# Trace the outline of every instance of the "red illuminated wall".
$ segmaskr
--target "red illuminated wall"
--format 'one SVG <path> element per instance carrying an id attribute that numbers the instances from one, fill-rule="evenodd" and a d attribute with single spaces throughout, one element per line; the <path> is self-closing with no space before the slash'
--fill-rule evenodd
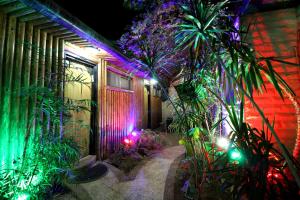
<path id="1" fill-rule="evenodd" d="M 251 41 L 256 51 L 266 57 L 273 57 L 290 62 L 297 63 L 299 62 L 298 56 L 299 44 L 298 31 L 300 27 L 299 16 L 297 20 L 297 8 L 292 8 L 288 9 L 285 9 L 273 11 L 256 13 L 245 16 L 242 20 L 242 25 L 247 25 L 250 23 L 255 23 L 251 28 L 248 39 Z M 288 96 L 286 96 L 283 102 L 279 96 L 275 91 L 271 84 L 266 83 L 267 92 L 263 94 L 254 93 L 254 97 L 256 101 L 263 110 L 270 121 L 275 120 L 275 130 L 279 135 L 281 140 L 292 153 L 295 146 L 298 127 L 295 105 L 296 100 L 300 103 L 300 71 L 299 67 L 277 63 L 274 62 L 273 65 L 275 69 L 285 80 L 291 87 L 297 95 L 297 96 L 294 102 L 290 100 Z M 245 115 L 247 122 L 261 130 L 262 125 L 262 121 L 257 112 L 248 101 L 246 104 Z"/>

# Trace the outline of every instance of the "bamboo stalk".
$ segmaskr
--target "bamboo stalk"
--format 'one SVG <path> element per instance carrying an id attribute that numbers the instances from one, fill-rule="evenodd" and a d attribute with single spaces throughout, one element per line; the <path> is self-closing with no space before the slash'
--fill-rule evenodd
<path id="1" fill-rule="evenodd" d="M 102 60 L 100 60 L 98 67 L 99 69 L 99 73 L 98 71 L 99 76 L 98 81 L 99 79 L 99 89 L 98 89 L 100 93 L 98 98 L 99 98 L 98 104 L 100 108 L 100 114 L 99 112 L 100 117 L 99 117 L 101 121 L 100 127 L 99 129 L 101 130 L 99 134 L 99 142 L 98 146 L 99 150 L 100 158 L 103 158 L 104 154 L 103 153 L 103 136 L 106 129 L 105 124 L 105 117 L 104 113 L 105 113 L 107 108 L 105 107 L 103 107 L 103 102 L 104 98 L 103 94 L 104 94 L 103 78 L 102 77 L 103 73 Z"/>
<path id="2" fill-rule="evenodd" d="M 40 35 L 40 40 L 39 57 L 39 64 L 38 69 L 39 67 L 38 73 L 38 77 L 39 77 L 38 81 L 38 85 L 42 87 L 44 87 L 45 72 L 45 68 L 46 52 L 46 45 L 47 33 L 45 32 L 41 32 Z"/>
<path id="3" fill-rule="evenodd" d="M 123 109 L 121 106 L 120 102 L 121 100 L 121 94 L 124 92 L 117 92 L 117 104 L 115 109 L 117 110 L 117 123 L 116 127 L 117 125 L 116 134 L 114 140 L 114 151 L 117 151 L 118 149 L 118 136 L 119 136 L 121 131 L 120 130 L 120 123 L 121 121 L 120 116 Z"/>
<path id="4" fill-rule="evenodd" d="M 14 141 L 15 137 L 14 132 L 16 131 L 11 131 L 10 126 L 12 122 L 11 108 L 12 98 L 12 81 L 14 64 L 15 46 L 15 42 L 16 28 L 17 22 L 16 17 L 9 17 L 8 22 L 8 26 L 6 45 L 4 62 L 3 71 L 2 71 L 4 76 L 3 79 L 3 86 L 2 86 L 4 90 L 2 98 L 3 108 L 2 106 L 1 114 L 5 116 L 3 116 L 4 123 L 5 122 L 2 127 L 3 130 L 6 131 L 5 135 L 7 144 L 4 145 L 8 146 L 6 150 L 7 154 L 11 154 L 13 156 L 8 156 L 7 155 L 5 164 L 6 163 L 8 167 L 10 167 L 12 163 L 11 157 L 15 156 L 14 149 L 16 147 Z"/>
<path id="5" fill-rule="evenodd" d="M 108 92 L 108 100 L 107 102 L 109 106 L 109 110 L 107 114 L 108 120 L 107 119 L 108 132 L 106 134 L 106 142 L 105 140 L 106 146 L 106 150 L 105 148 L 106 155 L 106 157 L 108 153 L 107 151 L 109 147 L 108 145 L 110 134 L 111 136 L 112 130 L 112 123 L 111 125 L 113 112 L 112 107 L 112 91 L 108 91 L 110 90 L 106 91 Z"/>
<path id="6" fill-rule="evenodd" d="M 52 60 L 52 45 L 53 37 L 51 35 L 47 34 L 46 43 L 46 48 L 45 65 L 45 86 L 50 87 L 51 76 L 52 70 L 51 72 Z"/>
<path id="7" fill-rule="evenodd" d="M 114 140 L 116 133 L 117 135 L 117 131 L 118 115 L 118 110 L 116 109 L 119 109 L 115 106 L 117 106 L 117 101 L 118 93 L 117 91 L 113 91 L 113 117 L 114 119 L 112 123 L 113 125 L 113 133 L 111 141 L 110 140 L 111 144 L 110 144 L 112 147 L 112 151 L 114 147 Z M 113 151 L 109 152 L 112 153 L 112 152 Z"/>
<path id="8" fill-rule="evenodd" d="M 123 107 L 121 107 L 121 96 L 123 93 L 122 91 L 120 94 L 119 92 L 118 99 L 118 132 L 115 139 L 115 150 L 119 150 L 118 139 L 118 138 L 121 133 L 121 125 L 122 115 Z"/>
<path id="9" fill-rule="evenodd" d="M 53 37 L 52 46 L 52 64 L 51 69 L 52 75 L 52 79 L 51 79 L 55 85 L 53 85 L 53 88 L 55 88 L 57 92 L 58 76 L 58 47 L 59 39 L 57 37 Z"/>
<path id="10" fill-rule="evenodd" d="M 58 64 L 57 68 L 58 78 L 57 90 L 58 92 L 59 98 L 63 99 L 64 96 L 63 91 L 63 75 L 64 71 L 63 67 L 64 65 L 63 61 L 64 63 L 63 57 L 64 59 L 64 41 L 63 39 L 59 39 L 58 46 Z M 59 129 L 60 139 L 64 138 L 63 137 L 64 132 L 63 121 L 63 107 L 61 107 L 60 110 L 60 118 Z"/>
<path id="11" fill-rule="evenodd" d="M 6 29 L 7 17 L 4 13 L 0 13 L 0 82 L 1 86 L 3 84 L 2 81 L 4 75 L 3 71 L 3 67 L 4 51 L 5 47 Z M 0 110 L 2 110 L 1 105 L 3 105 L 2 96 L 2 87 L 0 87 Z M 2 119 L 2 115 L 0 115 L 0 119 L 2 122 L 1 117 Z"/>
<path id="12" fill-rule="evenodd" d="M 46 47 L 47 33 L 42 31 L 40 31 L 40 41 L 39 50 L 38 55 L 39 53 L 38 70 L 38 83 L 37 83 L 39 87 L 44 87 L 45 85 L 45 70 L 46 64 L 45 66 L 46 56 Z M 40 114 L 40 119 L 43 123 L 45 120 L 44 114 L 42 111 Z M 41 130 L 40 133 L 40 139 L 42 139 L 45 130 Z"/>
<path id="13" fill-rule="evenodd" d="M 52 57 L 52 45 L 53 37 L 47 33 L 46 42 L 45 60 L 45 70 L 44 81 L 44 85 L 48 88 L 52 87 L 51 86 L 50 84 L 51 82 L 51 75 Z M 47 126 L 45 131 L 47 135 L 48 134 L 50 133 L 50 126 L 51 126 L 50 122 L 51 116 L 47 116 Z"/>
<path id="14" fill-rule="evenodd" d="M 110 144 L 109 149 L 110 149 L 109 153 L 111 153 L 111 146 L 113 146 L 112 142 L 114 135 L 116 131 L 116 112 L 117 112 L 115 108 L 116 98 L 116 93 L 115 91 L 111 91 L 112 97 L 112 107 L 111 105 L 112 118 L 110 122 L 111 128 L 111 132 L 109 142 L 109 146 Z"/>
<path id="15" fill-rule="evenodd" d="M 106 72 L 107 68 L 106 70 L 107 65 L 106 61 L 102 60 L 103 68 L 103 98 L 104 96 L 103 105 L 105 107 L 107 106 L 107 102 L 106 97 L 107 99 L 107 93 L 106 95 L 107 91 L 106 89 L 107 81 L 107 73 L 106 75 L 107 70 Z M 105 120 L 106 120 L 105 123 L 106 128 L 108 124 L 107 122 L 108 118 L 107 119 L 108 115 L 106 111 L 105 113 L 104 113 L 106 117 Z M 106 132 L 105 133 L 106 135 Z"/>
<path id="16" fill-rule="evenodd" d="M 116 149 L 117 150 L 121 149 L 120 148 L 120 135 L 122 134 L 123 126 L 123 118 L 124 108 L 122 100 L 124 93 L 120 93 L 119 98 L 119 110 L 120 114 L 119 121 L 119 128 L 115 143 Z"/>
<path id="17" fill-rule="evenodd" d="M 36 87 L 37 87 L 38 80 L 38 76 L 39 52 L 40 34 L 40 30 L 34 27 L 33 32 L 32 49 L 31 63 L 30 76 L 30 85 Z M 36 116 L 36 108 L 37 98 L 37 94 L 35 91 L 34 94 L 31 95 L 29 101 L 29 118 L 31 118 L 31 116 Z M 34 123 L 32 127 L 34 134 L 36 131 L 36 117 L 34 117 L 33 123 Z"/>
<path id="18" fill-rule="evenodd" d="M 51 80 L 53 84 L 52 87 L 52 89 L 54 89 L 56 93 L 57 96 L 58 94 L 58 89 L 57 91 L 58 83 L 58 47 L 59 39 L 57 37 L 53 37 L 52 46 L 52 58 L 51 75 Z M 58 124 L 51 124 L 52 128 L 52 134 L 58 134 L 58 130 L 59 130 Z"/>
<path id="19" fill-rule="evenodd" d="M 23 64 L 22 73 L 22 86 L 25 90 L 29 88 L 30 84 L 31 63 L 32 46 L 33 30 L 33 25 L 28 23 L 27 22 L 25 29 L 25 35 L 24 50 L 23 48 L 24 54 Z M 26 96 L 21 98 L 22 115 L 20 117 L 20 121 L 22 121 L 23 126 L 26 127 L 28 123 L 28 112 L 29 112 L 28 108 L 29 104 L 28 97 L 27 98 Z"/>
<path id="20" fill-rule="evenodd" d="M 11 104 L 12 121 L 10 129 L 13 130 L 19 130 L 24 127 L 20 124 L 19 118 L 21 113 L 20 98 L 21 86 L 22 72 L 23 50 L 24 46 L 25 30 L 25 23 L 19 22 L 17 25 L 17 32 L 15 50 L 16 50 L 15 57 L 14 61 L 15 59 L 13 74 L 13 85 L 14 97 L 13 104 Z M 22 139 L 22 134 L 20 131 L 16 131 L 17 137 L 16 141 L 19 147 L 21 147 L 23 142 Z M 18 151 L 18 155 L 21 155 L 22 151 L 20 148 L 17 148 L 19 152 Z"/>

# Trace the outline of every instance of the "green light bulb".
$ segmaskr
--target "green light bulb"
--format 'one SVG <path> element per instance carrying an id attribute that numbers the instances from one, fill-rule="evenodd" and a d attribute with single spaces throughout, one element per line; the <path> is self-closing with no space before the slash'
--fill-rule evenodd
<path id="1" fill-rule="evenodd" d="M 21 193 L 19 194 L 13 199 L 18 200 L 29 200 L 30 199 L 30 195 L 26 193 Z"/>
<path id="2" fill-rule="evenodd" d="M 243 156 L 241 155 L 243 154 L 239 153 L 241 152 L 236 149 L 235 149 L 231 151 L 230 154 L 230 158 L 233 160 L 241 160 Z"/>

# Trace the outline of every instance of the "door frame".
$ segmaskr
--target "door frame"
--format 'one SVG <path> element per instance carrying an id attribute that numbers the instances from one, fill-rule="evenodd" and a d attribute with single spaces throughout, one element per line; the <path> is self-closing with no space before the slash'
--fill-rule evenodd
<path id="1" fill-rule="evenodd" d="M 147 128 L 150 129 L 152 128 L 152 110 L 151 105 L 152 107 L 151 102 L 151 85 L 145 85 L 145 87 L 147 91 L 147 100 L 148 98 L 147 102 L 148 100 L 147 111 Z"/>
<path id="2" fill-rule="evenodd" d="M 91 91 L 91 99 L 94 103 L 98 104 L 98 63 L 96 63 L 80 56 L 74 54 L 66 50 L 65 55 L 65 61 L 69 61 L 84 65 L 86 67 L 88 67 L 92 69 L 93 73 L 93 81 Z M 91 113 L 90 122 L 91 130 L 89 136 L 89 155 L 96 155 L 96 150 L 98 127 L 98 123 L 97 119 L 98 109 L 97 105 L 91 104 Z M 65 76 L 65 68 L 67 67 L 67 63 L 65 62 L 64 67 L 64 71 L 63 72 Z M 63 92 L 65 89 L 63 85 L 63 87 Z M 64 96 L 64 91 L 63 94 Z"/>

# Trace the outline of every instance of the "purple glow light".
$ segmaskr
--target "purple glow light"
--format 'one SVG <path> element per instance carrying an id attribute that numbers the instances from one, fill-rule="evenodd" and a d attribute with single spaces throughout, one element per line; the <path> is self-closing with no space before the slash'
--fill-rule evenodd
<path id="1" fill-rule="evenodd" d="M 132 134 L 132 136 L 136 137 L 138 134 L 136 131 L 134 131 L 130 134 Z"/>

